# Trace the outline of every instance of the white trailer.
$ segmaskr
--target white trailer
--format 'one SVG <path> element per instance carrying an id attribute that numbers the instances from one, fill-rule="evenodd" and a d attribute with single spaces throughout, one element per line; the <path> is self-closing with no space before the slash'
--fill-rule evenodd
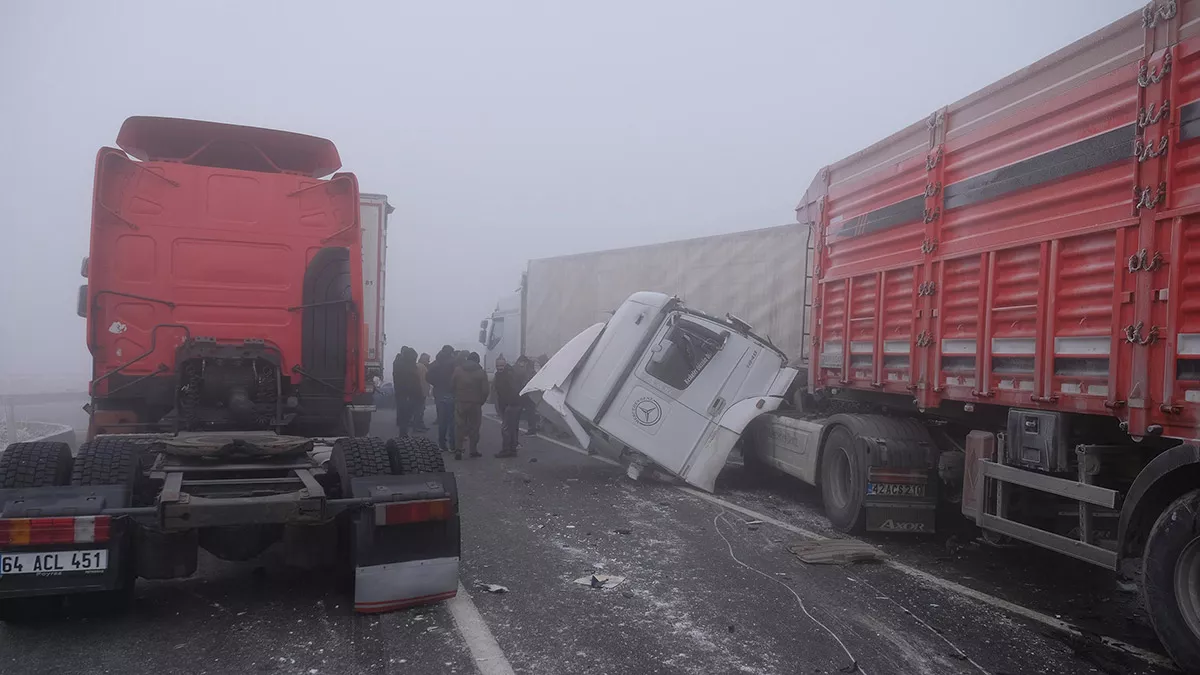
<path id="1" fill-rule="evenodd" d="M 362 193 L 360 197 L 360 222 L 362 243 L 364 294 L 363 318 L 366 328 L 366 366 L 368 382 L 374 377 L 382 377 L 383 371 L 384 347 L 385 343 L 384 326 L 386 251 L 388 217 L 395 209 L 388 203 L 386 195 Z"/>
<path id="2" fill-rule="evenodd" d="M 482 322 L 480 340 L 486 348 L 485 366 L 493 370 L 495 358 L 502 355 L 511 362 L 520 354 L 533 358 L 553 355 L 577 334 L 592 324 L 607 321 L 621 304 L 635 292 L 650 289 L 679 297 L 690 307 L 703 312 L 736 315 L 795 361 L 807 359 L 808 311 L 806 288 L 812 254 L 807 226 L 790 225 L 627 248 L 531 260 L 517 293 L 500 299 L 493 314 Z"/>
<path id="3" fill-rule="evenodd" d="M 363 280 L 364 286 L 362 317 L 364 325 L 366 357 L 365 362 L 365 393 L 356 399 L 351 406 L 356 431 L 364 436 L 369 431 L 372 414 L 375 410 L 374 393 L 376 382 L 384 379 L 385 368 L 383 363 L 386 338 L 384 331 L 385 305 L 387 234 L 388 216 L 395 210 L 388 202 L 386 195 L 378 194 L 360 193 L 360 218 Z"/>

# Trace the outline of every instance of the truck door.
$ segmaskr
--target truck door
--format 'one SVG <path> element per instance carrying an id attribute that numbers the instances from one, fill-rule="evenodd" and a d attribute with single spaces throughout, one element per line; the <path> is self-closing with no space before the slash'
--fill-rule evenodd
<path id="1" fill-rule="evenodd" d="M 641 435 L 627 440 L 669 471 L 681 473 L 715 421 L 725 409 L 727 402 L 722 396 L 730 386 L 737 388 L 733 375 L 747 350 L 747 343 L 718 324 L 687 314 L 673 314 L 659 329 L 634 370 L 621 404 L 614 412 L 625 431 L 621 436 Z"/>

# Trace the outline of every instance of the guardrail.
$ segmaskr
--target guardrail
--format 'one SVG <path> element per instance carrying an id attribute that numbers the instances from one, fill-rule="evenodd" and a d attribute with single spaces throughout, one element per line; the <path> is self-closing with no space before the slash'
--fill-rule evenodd
<path id="1" fill-rule="evenodd" d="M 17 441 L 16 432 L 17 425 L 16 408 L 20 406 L 83 402 L 89 399 L 87 392 L 57 392 L 53 393 L 23 394 L 0 394 L 0 410 L 4 411 L 4 424 L 0 431 L 0 448 Z M 69 426 L 51 423 L 42 423 L 52 432 L 36 440 L 63 441 L 75 446 L 74 430 Z"/>

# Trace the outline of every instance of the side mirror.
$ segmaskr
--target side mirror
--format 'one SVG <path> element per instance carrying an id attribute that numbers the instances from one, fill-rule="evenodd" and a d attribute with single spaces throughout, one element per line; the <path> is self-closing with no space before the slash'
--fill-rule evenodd
<path id="1" fill-rule="evenodd" d="M 479 343 L 486 345 L 487 341 L 487 336 L 486 327 L 480 329 L 478 340 Z"/>
<path id="2" fill-rule="evenodd" d="M 89 272 L 89 262 L 90 258 L 86 256 L 82 259 L 80 273 L 83 278 L 88 278 Z"/>
<path id="3" fill-rule="evenodd" d="M 488 321 L 489 320 L 485 319 L 480 321 L 479 327 L 482 331 L 486 331 L 488 325 Z"/>
<path id="4" fill-rule="evenodd" d="M 88 286 L 85 284 L 79 287 L 77 299 L 77 315 L 82 318 L 87 318 L 88 300 Z"/>

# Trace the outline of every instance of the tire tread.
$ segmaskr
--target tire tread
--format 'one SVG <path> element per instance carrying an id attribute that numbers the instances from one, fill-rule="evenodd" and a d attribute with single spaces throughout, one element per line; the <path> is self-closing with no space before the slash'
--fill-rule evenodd
<path id="1" fill-rule="evenodd" d="M 14 443 L 7 446 L 0 454 L 0 488 L 28 488 L 64 485 L 70 480 L 72 459 L 69 445 L 61 442 L 36 441 Z"/>

